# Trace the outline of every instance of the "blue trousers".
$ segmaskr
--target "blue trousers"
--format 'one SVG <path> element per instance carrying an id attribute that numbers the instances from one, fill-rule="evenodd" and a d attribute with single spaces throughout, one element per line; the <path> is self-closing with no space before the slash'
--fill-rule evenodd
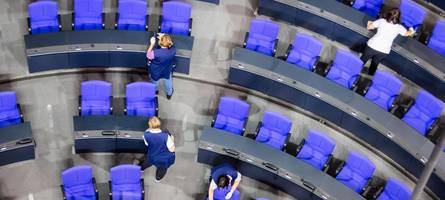
<path id="1" fill-rule="evenodd" d="M 172 75 L 170 72 L 170 75 L 168 79 L 164 79 L 162 78 L 156 81 L 150 78 L 152 83 L 156 84 L 157 91 L 158 89 L 159 91 L 158 87 L 159 89 L 159 83 L 162 79 L 163 81 L 164 87 L 164 91 L 166 94 L 167 95 L 172 95 L 173 91 L 173 86 Z"/>

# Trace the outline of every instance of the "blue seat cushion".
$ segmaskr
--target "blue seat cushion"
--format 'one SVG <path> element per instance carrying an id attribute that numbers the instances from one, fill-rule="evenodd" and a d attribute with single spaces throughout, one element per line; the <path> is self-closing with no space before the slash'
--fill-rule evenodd
<path id="1" fill-rule="evenodd" d="M 275 42 L 275 38 L 271 38 L 263 35 L 252 33 L 250 33 L 249 36 L 248 40 L 247 38 L 246 48 L 252 50 L 268 55 L 272 55 L 273 53 Z"/>
<path id="2" fill-rule="evenodd" d="M 147 102 L 127 102 L 127 115 L 134 116 L 142 116 L 151 117 L 156 115 L 156 110 L 154 100 Z"/>
<path id="3" fill-rule="evenodd" d="M 82 100 L 81 105 L 81 114 L 86 116 L 91 115 L 109 115 L 110 113 L 110 102 L 105 100 Z"/>
<path id="4" fill-rule="evenodd" d="M 220 114 L 218 114 L 215 121 L 214 127 L 220 129 L 225 130 L 238 135 L 241 135 L 242 132 L 244 127 L 244 121 L 231 117 Z"/>
<path id="5" fill-rule="evenodd" d="M 316 61 L 316 57 L 312 57 L 309 53 L 303 50 L 297 51 L 292 49 L 286 61 L 290 63 L 294 64 L 303 68 L 309 71 L 311 71 L 314 69 L 314 65 Z"/>
<path id="6" fill-rule="evenodd" d="M 274 148 L 280 150 L 282 149 L 285 143 L 286 137 L 287 139 L 287 133 L 286 135 L 282 135 L 281 133 L 262 127 L 259 132 L 257 136 L 256 141 L 269 145 Z"/>

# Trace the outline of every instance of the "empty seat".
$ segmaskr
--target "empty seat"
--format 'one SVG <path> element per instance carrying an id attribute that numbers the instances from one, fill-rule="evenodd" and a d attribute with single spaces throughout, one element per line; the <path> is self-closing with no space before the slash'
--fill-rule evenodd
<path id="1" fill-rule="evenodd" d="M 147 3 L 146 1 L 136 0 L 119 0 L 118 10 L 117 17 L 117 29 L 122 30 L 128 30 L 143 31 L 148 29 L 147 22 Z"/>
<path id="2" fill-rule="evenodd" d="M 244 42 L 244 46 L 248 49 L 268 55 L 274 56 L 276 51 L 276 46 L 278 42 L 278 36 L 279 28 L 278 24 L 268 20 L 257 19 L 253 19 L 250 24 L 250 28 L 248 33 L 246 33 L 246 37 Z"/>
<path id="3" fill-rule="evenodd" d="M 165 33 L 176 35 L 190 35 L 191 33 L 192 20 L 191 17 L 191 6 L 189 3 L 178 1 L 169 1 L 163 3 L 162 15 L 160 21 L 161 26 L 160 28 L 160 32 Z"/>
<path id="4" fill-rule="evenodd" d="M 81 86 L 80 107 L 79 106 L 80 111 L 80 115 L 88 116 L 89 115 L 107 115 L 111 114 L 111 98 L 112 87 L 110 83 L 103 81 L 94 80 L 92 81 L 88 81 L 82 82 Z"/>
<path id="5" fill-rule="evenodd" d="M 29 4 L 28 7 L 29 18 L 28 19 L 29 32 L 32 34 L 36 34 L 52 32 L 57 32 L 61 29 L 58 16 L 58 7 L 57 2 L 51 1 L 38 1 Z"/>
<path id="6" fill-rule="evenodd" d="M 360 11 L 365 13 L 370 16 L 375 17 L 373 18 L 377 17 L 380 11 L 383 4 L 383 0 L 355 0 L 353 3 L 352 7 Z"/>
<path id="7" fill-rule="evenodd" d="M 329 162 L 332 158 L 332 153 L 336 145 L 334 140 L 327 136 L 321 133 L 317 132 L 313 130 L 309 130 L 308 135 L 306 139 L 302 141 L 297 150 L 297 154 L 296 158 L 305 162 L 320 170 L 324 170 L 327 166 Z"/>
<path id="8" fill-rule="evenodd" d="M 125 164 L 111 168 L 110 173 L 110 191 L 111 199 L 139 200 L 143 199 L 144 192 L 143 185 L 143 179 L 141 179 L 141 166 Z"/>
<path id="9" fill-rule="evenodd" d="M 221 97 L 218 108 L 217 112 L 216 112 L 212 123 L 212 127 L 219 129 L 225 130 L 238 135 L 242 135 L 244 132 L 245 126 L 247 122 L 247 119 L 250 106 L 245 102 L 241 100 L 229 97 Z"/>
<path id="10" fill-rule="evenodd" d="M 292 126 L 292 122 L 288 118 L 277 113 L 269 112 L 265 112 L 262 121 L 260 121 L 256 130 L 256 141 L 269 145 L 274 148 L 282 150 L 286 143 L 286 142 L 290 136 L 290 131 Z"/>
<path id="11" fill-rule="evenodd" d="M 61 188 L 65 199 L 72 200 L 70 199 L 92 200 L 96 200 L 98 197 L 98 192 L 96 188 L 95 180 L 93 177 L 93 172 L 92 167 L 85 165 L 73 167 L 62 172 L 62 184 Z"/>
<path id="12" fill-rule="evenodd" d="M 322 49 L 322 43 L 313 37 L 306 34 L 301 33 L 297 33 L 292 44 L 288 47 L 288 53 L 286 53 L 286 62 L 291 63 L 310 71 L 314 71 L 317 64 L 320 58 L 320 53 Z"/>
<path id="13" fill-rule="evenodd" d="M 230 184 L 228 187 L 224 188 L 218 188 L 214 190 L 214 200 L 226 200 L 225 196 L 229 193 L 231 189 Z M 240 193 L 237 188 L 233 193 L 231 198 L 227 199 L 230 200 L 236 200 L 240 199 Z"/>
<path id="14" fill-rule="evenodd" d="M 404 121 L 409 125 L 416 130 L 421 134 L 425 136 L 432 130 L 437 123 L 443 108 L 443 103 L 438 99 L 424 90 L 420 90 L 413 104 L 409 109 L 402 119 Z"/>
<path id="15" fill-rule="evenodd" d="M 433 31 L 428 41 L 427 47 L 428 46 L 429 47 L 439 54 L 445 57 L 445 20 L 442 20 L 437 22 Z"/>
<path id="16" fill-rule="evenodd" d="M 401 23 L 406 27 L 404 28 L 408 28 L 412 27 L 414 30 L 418 31 L 422 24 L 426 15 L 426 11 L 422 9 L 422 7 L 416 3 L 410 0 L 401 0 L 400 6 L 401 16 Z"/>
<path id="17" fill-rule="evenodd" d="M 8 91 L 4 92 L 0 92 L 0 128 L 9 126 L 17 124 L 23 122 L 20 107 L 16 100 L 16 93 L 12 91 Z"/>
<path id="18" fill-rule="evenodd" d="M 355 87 L 359 77 L 359 74 L 362 68 L 363 64 L 359 57 L 352 53 L 342 50 L 338 50 L 334 59 L 331 65 L 327 69 L 327 73 L 326 77 L 331 80 L 349 89 L 351 89 Z"/>
<path id="19" fill-rule="evenodd" d="M 133 83 L 127 84 L 126 89 L 126 110 L 127 115 L 132 116 L 144 116 L 148 117 L 157 116 L 158 112 L 158 100 L 156 94 L 156 85 L 151 83 L 145 82 L 135 82 Z"/>
<path id="20" fill-rule="evenodd" d="M 387 111 L 391 110 L 394 106 L 394 101 L 401 91 L 403 85 L 402 81 L 392 74 L 388 72 L 380 71 L 382 70 L 378 70 L 374 76 L 370 86 L 365 90 L 365 98 L 371 101 L 382 108 Z"/>
<path id="21" fill-rule="evenodd" d="M 103 0 L 74 0 L 74 30 L 93 30 L 102 29 L 104 25 L 103 22 L 103 14 L 102 16 L 103 8 Z"/>
<path id="22" fill-rule="evenodd" d="M 350 188 L 357 193 L 361 193 L 365 190 L 371 179 L 376 167 L 369 159 L 364 156 L 360 154 L 355 152 L 351 152 L 348 157 L 343 166 L 337 169 L 336 179 L 344 184 Z"/>
<path id="23" fill-rule="evenodd" d="M 411 197 L 411 190 L 403 183 L 393 178 L 389 178 L 384 187 L 383 191 L 381 191 L 381 190 L 374 195 L 374 199 L 377 198 L 377 200 L 409 200 Z"/>

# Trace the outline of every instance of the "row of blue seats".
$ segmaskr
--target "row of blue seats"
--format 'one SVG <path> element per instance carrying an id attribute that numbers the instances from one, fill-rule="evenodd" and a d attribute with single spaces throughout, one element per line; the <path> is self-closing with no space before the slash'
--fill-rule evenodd
<path id="1" fill-rule="evenodd" d="M 417 96 L 415 101 L 405 106 L 402 119 L 421 134 L 427 136 L 436 125 L 443 109 L 443 103 L 438 99 L 424 90 L 421 90 Z M 371 101 L 386 111 L 390 111 L 397 107 L 397 98 L 401 93 L 403 84 L 402 81 L 392 74 L 384 71 L 378 70 L 372 80 L 366 87 L 362 94 L 367 99 Z M 360 73 L 364 64 L 357 55 L 343 50 L 338 50 L 334 59 L 322 73 L 327 78 L 349 89 L 355 89 L 359 83 L 360 77 Z M 284 59 L 289 63 L 310 71 L 316 71 L 322 48 L 322 43 L 314 37 L 301 33 L 297 33 L 292 44 L 289 47 Z M 277 44 L 276 37 L 278 33 L 278 25 L 270 21 L 256 19 L 251 22 L 250 32 L 246 34 L 246 39 L 245 48 L 265 54 L 272 55 L 275 51 L 273 46 Z"/>
<path id="2" fill-rule="evenodd" d="M 19 103 L 17 103 L 17 97 L 15 92 L 13 91 L 3 91 L 5 92 L 0 92 L 0 128 L 11 126 L 17 124 L 23 123 L 24 121 L 22 112 L 21 107 Z"/>
<path id="3" fill-rule="evenodd" d="M 114 167 L 110 169 L 110 179 L 109 184 L 110 194 L 109 192 L 110 199 L 142 200 L 144 199 L 144 181 L 141 172 L 141 167 L 136 165 L 130 165 L 127 164 Z M 61 189 L 63 194 L 63 199 L 74 200 L 72 199 L 95 200 L 99 199 L 99 195 L 95 180 L 92 167 L 87 165 L 80 165 L 64 170 L 61 175 L 62 181 Z"/>
<path id="4" fill-rule="evenodd" d="M 163 3 L 162 15 L 159 21 L 159 32 L 180 35 L 190 35 L 192 22 L 191 13 L 191 5 L 185 2 L 177 1 L 172 1 Z M 58 7 L 57 2 L 49 0 L 43 0 L 34 2 L 28 5 L 29 16 L 28 21 L 29 30 L 30 34 L 38 34 L 50 32 L 57 32 L 61 30 L 60 15 L 58 15 Z M 147 0 L 118 0 L 118 13 L 116 13 L 116 21 L 115 28 L 119 30 L 128 30 L 141 31 L 148 30 Z M 95 30 L 104 28 L 103 0 L 74 0 L 74 4 L 73 21 L 72 26 L 74 30 Z"/>
<path id="5" fill-rule="evenodd" d="M 339 181 L 358 193 L 363 195 L 367 195 L 371 186 L 372 178 L 376 167 L 370 160 L 361 154 L 356 152 L 351 152 L 346 161 L 341 162 L 338 168 L 334 170 L 333 176 Z M 298 146 L 295 152 L 291 152 L 286 148 L 286 152 L 296 156 L 297 159 L 301 160 L 319 170 L 327 171 L 332 162 L 333 158 L 332 154 L 335 148 L 336 144 L 334 140 L 324 134 L 310 129 L 307 136 Z M 218 109 L 212 122 L 212 127 L 224 130 L 234 134 L 240 135 L 244 135 L 246 121 L 250 106 L 245 102 L 235 98 L 227 97 L 221 97 L 219 104 Z M 291 120 L 281 114 L 270 112 L 265 112 L 263 118 L 259 123 L 254 137 L 257 142 L 263 143 L 277 150 L 283 150 L 288 142 L 292 125 Z M 374 194 L 373 196 L 378 199 L 391 199 L 408 200 L 411 195 L 411 190 L 404 184 L 394 178 L 390 178 L 387 182 L 384 190 Z"/>

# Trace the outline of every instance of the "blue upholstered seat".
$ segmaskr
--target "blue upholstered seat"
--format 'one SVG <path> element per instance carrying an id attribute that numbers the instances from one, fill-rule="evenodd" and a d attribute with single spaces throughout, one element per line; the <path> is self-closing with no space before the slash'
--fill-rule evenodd
<path id="1" fill-rule="evenodd" d="M 384 189 L 377 198 L 377 200 L 410 200 L 412 191 L 403 183 L 393 178 L 389 178 L 385 185 Z"/>
<path id="2" fill-rule="evenodd" d="M 21 123 L 22 122 L 21 115 L 16 99 L 16 93 L 12 91 L 7 91 L 3 92 L 0 92 L 0 128 L 9 126 Z"/>
<path id="3" fill-rule="evenodd" d="M 112 87 L 110 83 L 103 81 L 94 80 L 92 81 L 88 81 L 82 82 L 81 87 L 81 115 L 85 116 L 90 115 L 109 115 L 111 112 L 111 97 Z"/>
<path id="4" fill-rule="evenodd" d="M 341 50 L 338 50 L 334 59 L 331 67 L 330 67 L 326 77 L 331 80 L 349 89 L 352 89 L 356 80 L 359 76 L 359 74 L 363 66 L 363 63 L 358 56 L 349 52 Z"/>
<path id="5" fill-rule="evenodd" d="M 265 112 L 262 120 L 257 129 L 256 141 L 262 143 L 269 145 L 274 148 L 282 150 L 289 135 L 292 126 L 292 122 L 288 118 L 277 113 L 269 112 Z"/>
<path id="6" fill-rule="evenodd" d="M 250 24 L 250 28 L 248 33 L 248 36 L 245 42 L 245 48 L 262 53 L 268 55 L 274 55 L 275 51 L 275 46 L 277 42 L 279 28 L 278 24 L 268 20 L 257 19 L 253 19 Z"/>
<path id="7" fill-rule="evenodd" d="M 226 200 L 225 196 L 230 192 L 231 187 L 228 187 L 224 188 L 218 188 L 214 190 L 214 200 Z M 231 198 L 227 200 L 236 200 L 240 199 L 240 193 L 237 188 L 233 193 Z M 208 200 L 208 198 L 206 199 Z"/>
<path id="8" fill-rule="evenodd" d="M 311 165 L 317 169 L 322 170 L 324 168 L 332 154 L 336 145 L 334 140 L 327 136 L 321 133 L 317 132 L 313 130 L 309 130 L 308 136 L 303 142 L 303 146 L 297 154 L 296 158 L 305 162 Z"/>
<path id="9" fill-rule="evenodd" d="M 345 164 L 339 173 L 337 174 L 336 179 L 340 182 L 344 184 L 354 191 L 358 193 L 362 193 L 369 179 L 371 179 L 376 167 L 369 159 L 364 156 L 360 154 L 355 152 L 351 152 L 348 157 L 348 158 L 345 162 Z"/>
<path id="10" fill-rule="evenodd" d="M 126 89 L 126 109 L 127 115 L 132 116 L 144 116 L 148 117 L 157 116 L 158 104 L 156 94 L 156 85 L 151 83 L 145 82 L 136 82 L 127 84 Z"/>
<path id="11" fill-rule="evenodd" d="M 250 106 L 245 102 L 238 99 L 233 98 L 229 97 L 221 97 L 220 101 L 214 122 L 213 127 L 219 129 L 225 130 L 232 133 L 239 135 L 243 133 L 247 119 Z"/>
<path id="12" fill-rule="evenodd" d="M 445 20 L 441 20 L 437 22 L 430 38 L 429 38 L 427 46 L 434 50 L 436 52 L 444 57 L 445 57 Z"/>
<path id="13" fill-rule="evenodd" d="M 295 37 L 290 50 L 287 57 L 286 62 L 291 63 L 310 71 L 314 71 L 316 62 L 317 62 L 323 46 L 322 43 L 313 37 L 306 34 L 300 33 L 296 33 Z"/>
<path id="14" fill-rule="evenodd" d="M 125 164 L 111 168 L 110 173 L 110 177 L 111 179 L 110 183 L 112 199 L 138 200 L 143 199 L 143 190 L 141 170 L 141 166 Z"/>
<path id="15" fill-rule="evenodd" d="M 411 27 L 415 30 L 418 31 L 421 26 L 423 22 L 426 15 L 426 11 L 419 5 L 411 0 L 401 0 L 400 4 L 401 18 L 401 22 L 407 29 Z"/>
<path id="16" fill-rule="evenodd" d="M 103 21 L 102 17 L 103 7 L 103 0 L 74 0 L 74 30 L 93 30 L 102 29 L 103 27 Z"/>
<path id="17" fill-rule="evenodd" d="M 176 35 L 190 35 L 191 30 L 191 11 L 192 7 L 189 3 L 178 1 L 169 1 L 163 3 L 162 16 L 162 21 L 160 22 L 161 26 L 161 32 Z"/>
<path id="18" fill-rule="evenodd" d="M 97 192 L 95 188 L 95 184 L 93 180 L 93 172 L 92 167 L 85 165 L 73 167 L 62 172 L 62 190 L 63 188 L 65 198 L 69 200 L 97 200 Z"/>
<path id="19" fill-rule="evenodd" d="M 146 30 L 146 25 L 147 7 L 147 3 L 146 1 L 136 0 L 119 0 L 118 10 L 117 29 L 122 30 L 127 30 L 142 31 Z"/>
<path id="20" fill-rule="evenodd" d="M 395 99 L 400 93 L 403 85 L 402 81 L 392 74 L 388 72 L 382 71 L 378 69 L 372 80 L 372 84 L 365 95 L 365 98 L 371 101 L 383 109 L 389 111 L 392 107 L 393 103 Z"/>
<path id="21" fill-rule="evenodd" d="M 370 16 L 374 17 L 375 18 L 377 17 L 381 9 L 383 4 L 383 0 L 355 0 L 352 6 L 354 8 L 365 13 Z"/>
<path id="22" fill-rule="evenodd" d="M 31 34 L 38 34 L 52 32 L 58 32 L 60 27 L 59 28 L 58 11 L 58 7 L 57 2 L 53 1 L 36 1 L 28 5 L 29 21 L 29 26 Z"/>
<path id="23" fill-rule="evenodd" d="M 429 93 L 424 90 L 420 90 L 416 98 L 415 102 L 401 120 L 405 121 L 409 125 L 416 130 L 421 134 L 425 136 L 432 127 L 431 127 L 434 123 L 439 117 L 442 111 L 443 107 L 443 103 L 438 99 Z"/>

